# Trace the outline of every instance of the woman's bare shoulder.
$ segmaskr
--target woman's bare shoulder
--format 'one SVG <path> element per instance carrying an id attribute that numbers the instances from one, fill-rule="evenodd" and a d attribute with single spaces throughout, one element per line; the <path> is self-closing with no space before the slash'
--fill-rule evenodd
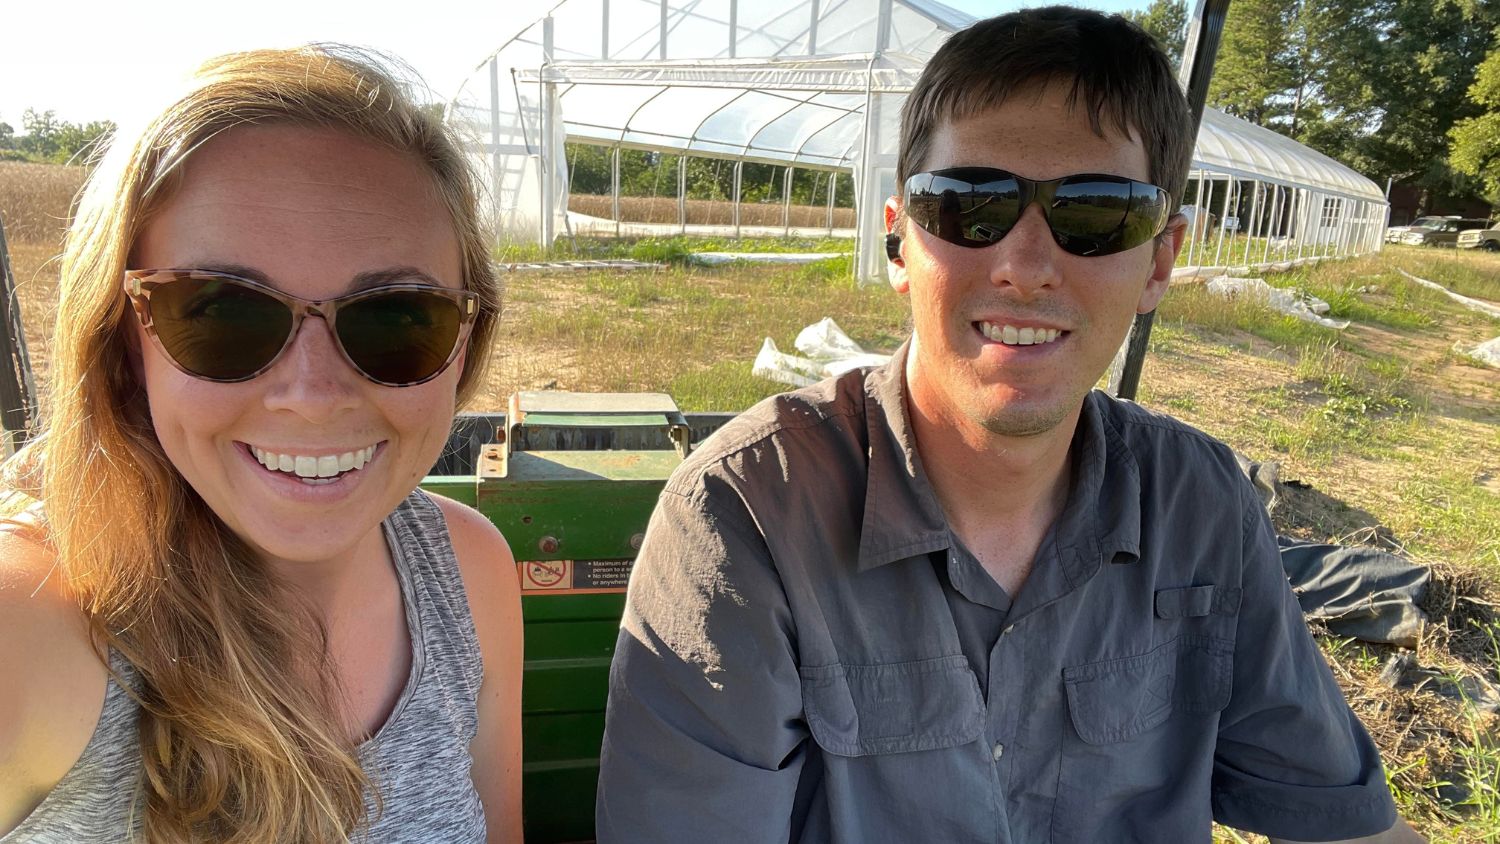
<path id="1" fill-rule="evenodd" d="M 496 667 L 506 674 L 519 658 L 521 627 L 520 593 L 513 554 L 502 534 L 484 515 L 469 506 L 434 494 L 433 498 L 443 512 L 458 563 L 488 676 Z"/>
<path id="2" fill-rule="evenodd" d="M 36 539 L 35 531 L 13 521 L 0 525 L 0 672 L 4 675 L 0 682 L 0 834 L 21 820 L 77 760 L 93 731 L 103 703 L 107 671 L 91 642 L 87 618 L 63 585 L 52 550 Z"/>

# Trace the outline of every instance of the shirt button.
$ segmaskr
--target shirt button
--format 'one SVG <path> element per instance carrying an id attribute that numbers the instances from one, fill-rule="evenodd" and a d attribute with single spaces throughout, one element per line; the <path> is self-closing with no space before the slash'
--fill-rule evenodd
<path id="1" fill-rule="evenodd" d="M 992 752 L 992 756 L 995 761 L 999 761 L 1003 757 L 1004 747 L 1002 743 L 996 743 L 993 748 Z"/>
<path id="2" fill-rule="evenodd" d="M 1011 624 L 1002 630 L 1001 635 L 1004 636 L 1010 634 L 1013 630 L 1015 625 Z"/>

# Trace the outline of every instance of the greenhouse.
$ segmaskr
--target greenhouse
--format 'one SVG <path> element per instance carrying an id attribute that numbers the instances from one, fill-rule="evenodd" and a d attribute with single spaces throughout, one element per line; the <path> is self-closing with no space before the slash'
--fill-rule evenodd
<path id="1" fill-rule="evenodd" d="M 688 220 L 688 161 L 713 158 L 732 169 L 731 214 L 712 232 L 737 235 L 791 233 L 792 182 L 798 173 L 818 172 L 827 204 L 826 233 L 854 236 L 857 274 L 863 281 L 882 278 L 885 269 L 881 207 L 894 191 L 900 108 L 927 60 L 946 37 L 975 18 L 928 0 L 563 0 L 479 64 L 449 108 L 449 117 L 474 139 L 476 160 L 487 175 L 493 220 L 503 240 L 544 244 L 578 232 L 689 232 L 705 230 Z M 1380 249 L 1388 205 L 1379 187 L 1352 169 L 1274 132 L 1208 108 L 1202 120 L 1185 200 L 1195 235 L 1185 249 L 1186 273 L 1359 254 Z M 623 227 L 619 198 L 621 150 L 644 150 L 675 158 L 675 177 L 660 192 L 676 200 L 677 219 Z M 568 144 L 606 146 L 613 162 L 608 221 L 569 211 Z M 780 227 L 745 226 L 740 215 L 742 172 L 747 163 L 782 167 Z M 853 185 L 853 230 L 837 230 L 834 226 L 834 194 Z"/>

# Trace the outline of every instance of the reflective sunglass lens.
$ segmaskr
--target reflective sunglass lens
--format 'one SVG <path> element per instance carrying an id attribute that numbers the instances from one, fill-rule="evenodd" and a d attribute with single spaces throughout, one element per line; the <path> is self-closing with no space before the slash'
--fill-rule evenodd
<path id="1" fill-rule="evenodd" d="M 339 309 L 336 323 L 340 342 L 352 362 L 372 380 L 393 385 L 414 384 L 429 379 L 441 371 L 454 350 L 462 327 L 463 317 L 459 304 L 440 295 L 419 291 L 391 291 L 350 302 Z"/>
<path id="2" fill-rule="evenodd" d="M 999 240 L 1014 226 L 1020 211 L 1020 188 L 1013 179 L 976 184 L 961 178 L 934 173 L 921 192 L 912 194 L 908 199 L 909 215 L 928 232 L 946 241 L 961 245 L 975 247 L 984 246 Z"/>
<path id="3" fill-rule="evenodd" d="M 1053 231 L 1060 245 L 1070 253 L 1084 256 L 1108 254 L 1124 250 L 1123 241 L 1132 207 L 1132 182 L 1084 181 L 1063 184 L 1058 187 L 1049 215 Z"/>
<path id="4" fill-rule="evenodd" d="M 254 289 L 231 280 L 182 278 L 160 285 L 151 294 L 150 307 L 154 329 L 164 349 L 181 367 L 201 377 L 218 380 L 238 380 L 251 377 L 273 360 L 284 344 L 291 329 L 292 314 L 285 304 Z"/>
<path id="5" fill-rule="evenodd" d="M 1032 182 L 992 168 L 966 167 L 916 174 L 907 183 L 907 205 L 909 217 L 928 232 L 945 241 L 970 248 L 985 247 L 1003 238 L 1015 225 L 1024 211 L 1022 203 L 1053 193 L 1046 215 L 1054 238 L 1065 251 L 1082 257 L 1107 255 L 1133 248 L 1159 234 L 1170 211 L 1165 192 L 1151 185 L 1117 177 L 1075 176 L 1048 181 Z"/>

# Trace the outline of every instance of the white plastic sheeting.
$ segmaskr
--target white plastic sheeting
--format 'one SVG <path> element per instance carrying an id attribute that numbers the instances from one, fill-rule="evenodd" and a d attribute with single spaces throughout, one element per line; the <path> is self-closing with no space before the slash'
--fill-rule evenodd
<path id="1" fill-rule="evenodd" d="M 972 16 L 926 0 L 561 0 L 480 64 L 450 106 L 449 119 L 465 127 L 489 179 L 496 222 L 507 239 L 547 243 L 565 230 L 567 197 L 564 140 L 849 172 L 855 180 L 857 274 L 863 279 L 880 278 L 885 266 L 881 206 L 894 191 L 900 108 L 926 61 L 949 35 L 973 22 Z M 1377 250 L 1385 219 L 1383 195 L 1373 183 L 1334 161 L 1275 133 L 1208 108 L 1193 161 L 1200 205 L 1219 216 L 1219 245 L 1236 231 L 1279 238 L 1276 260 Z M 677 185 L 662 192 L 681 196 L 685 187 L 680 173 Z"/>
<path id="2" fill-rule="evenodd" d="M 752 366 L 754 375 L 798 387 L 809 386 L 827 377 L 839 375 L 858 367 L 883 365 L 890 359 L 889 355 L 869 353 L 848 337 L 831 317 L 826 317 L 818 322 L 803 328 L 793 343 L 802 356 L 781 353 L 771 337 L 767 337 Z"/>
<path id="3" fill-rule="evenodd" d="M 1321 316 L 1330 310 L 1329 304 L 1301 291 L 1290 291 L 1273 287 L 1260 278 L 1240 278 L 1221 276 L 1209 280 L 1205 286 L 1209 292 L 1227 299 L 1242 297 L 1263 303 L 1274 310 L 1320 326 L 1336 330 L 1346 329 L 1350 324 L 1348 320 L 1334 320 Z"/>

